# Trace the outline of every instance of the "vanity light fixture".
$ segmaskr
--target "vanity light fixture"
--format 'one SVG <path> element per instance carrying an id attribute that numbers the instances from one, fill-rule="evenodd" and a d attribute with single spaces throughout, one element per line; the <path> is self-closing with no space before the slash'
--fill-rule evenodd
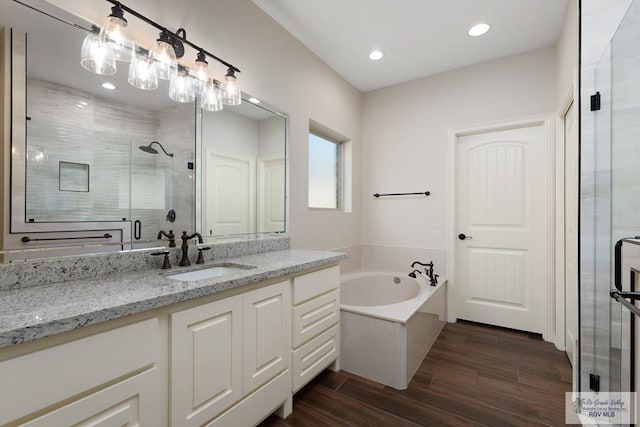
<path id="1" fill-rule="evenodd" d="M 128 82 L 134 87 L 145 90 L 154 90 L 158 88 L 158 75 L 157 64 L 151 52 L 141 49 L 134 56 L 129 67 Z"/>
<path id="2" fill-rule="evenodd" d="M 177 68 L 177 62 L 176 53 L 173 47 L 173 43 L 170 35 L 165 31 L 161 32 L 157 41 L 156 47 L 153 53 L 153 56 L 155 60 L 159 79 L 169 80 L 176 74 Z"/>
<path id="3" fill-rule="evenodd" d="M 486 33 L 490 30 L 491 26 L 485 23 L 480 23 L 475 25 L 468 30 L 468 35 L 474 37 L 480 36 Z"/>
<path id="4" fill-rule="evenodd" d="M 128 23 L 124 17 L 124 13 L 121 6 L 118 2 L 113 2 L 112 12 L 107 18 L 99 34 L 99 41 L 102 43 L 108 43 L 112 45 L 116 59 L 125 62 L 131 62 L 135 51 L 135 45 L 129 38 L 126 30 Z"/>
<path id="5" fill-rule="evenodd" d="M 380 50 L 373 50 L 369 55 L 369 59 L 375 61 L 382 59 L 384 55 Z"/>
<path id="6" fill-rule="evenodd" d="M 101 43 L 99 39 L 100 28 L 93 24 L 91 33 L 88 34 L 83 41 L 81 49 L 81 66 L 87 70 L 102 75 L 112 75 L 116 73 L 116 61 L 113 49 L 110 43 Z"/>
<path id="7" fill-rule="evenodd" d="M 117 70 L 115 60 L 129 62 L 128 82 L 139 89 L 152 90 L 158 88 L 158 79 L 170 79 L 169 97 L 178 102 L 193 102 L 196 96 L 200 96 L 203 109 L 207 111 L 221 111 L 223 104 L 238 105 L 242 102 L 241 93 L 237 83 L 236 73 L 241 72 L 238 68 L 188 40 L 185 29 L 181 28 L 174 32 L 116 0 L 104 0 L 112 4 L 111 12 L 101 29 L 95 26 L 83 43 L 81 63 L 85 69 L 98 74 L 114 74 Z M 127 34 L 128 23 L 124 16 L 125 12 L 159 30 L 159 36 L 154 46 L 149 49 L 134 44 Z M 213 79 L 207 74 L 208 66 L 207 56 L 228 67 L 223 83 Z M 194 67 L 188 68 L 177 62 L 185 54 L 185 44 L 198 52 Z M 103 83 L 104 89 L 116 89 L 112 84 Z"/>
<path id="8" fill-rule="evenodd" d="M 240 105 L 242 100 L 240 90 L 237 84 L 237 80 L 233 68 L 229 68 L 225 77 L 225 81 L 222 85 L 221 90 L 221 98 L 223 103 L 227 105 Z"/>
<path id="9" fill-rule="evenodd" d="M 208 64 L 204 52 L 199 51 L 195 63 L 194 67 L 191 69 L 191 73 L 193 80 L 194 91 L 197 93 L 201 93 L 204 89 L 209 79 L 207 72 Z"/>
<path id="10" fill-rule="evenodd" d="M 192 84 L 192 79 L 189 74 L 187 69 L 185 67 L 179 66 L 176 74 L 171 78 L 170 82 L 169 97 L 173 100 L 180 103 L 187 103 L 195 101 L 195 95 Z"/>
<path id="11" fill-rule="evenodd" d="M 217 82 L 212 79 L 209 79 L 201 95 L 201 108 L 206 111 L 214 112 L 223 110 L 223 105 L 222 100 L 220 94 L 220 90 Z"/>
<path id="12" fill-rule="evenodd" d="M 105 82 L 101 85 L 104 89 L 111 90 L 115 90 L 116 88 L 117 87 L 113 84 L 109 82 Z"/>

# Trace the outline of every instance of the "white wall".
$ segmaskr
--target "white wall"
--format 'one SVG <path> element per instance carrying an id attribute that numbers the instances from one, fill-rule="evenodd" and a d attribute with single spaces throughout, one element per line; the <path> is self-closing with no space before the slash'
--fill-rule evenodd
<path id="1" fill-rule="evenodd" d="M 578 22 L 579 24 L 578 9 L 578 0 L 570 0 L 568 2 L 561 32 L 557 45 L 557 74 L 558 90 L 557 94 L 559 100 L 563 99 L 570 89 L 573 83 L 574 77 L 578 67 L 579 47 Z"/>
<path id="2" fill-rule="evenodd" d="M 353 141 L 355 160 L 360 156 L 360 124 L 362 95 L 249 0 L 219 0 L 209 1 L 185 0 L 178 2 L 170 0 L 131 0 L 126 4 L 172 29 L 185 27 L 189 39 L 232 63 L 242 70 L 238 80 L 242 89 L 288 113 L 290 118 L 290 137 L 289 156 L 291 164 L 290 173 L 290 233 L 293 246 L 301 248 L 332 248 L 359 244 L 361 239 L 360 220 L 360 169 L 354 164 L 353 179 L 354 196 L 353 213 L 312 211 L 307 208 L 307 137 L 309 120 L 312 119 L 346 136 Z M 75 0 L 52 0 L 53 3 L 100 24 L 109 13 L 109 4 L 100 1 L 82 2 Z M 136 23 L 132 16 L 129 20 L 132 31 L 150 41 L 155 40 L 158 33 Z M 212 67 L 221 76 L 226 71 L 210 62 Z"/>
<path id="3" fill-rule="evenodd" d="M 556 105 L 556 52 L 553 46 L 432 76 L 368 93 L 364 97 L 362 130 L 363 152 L 362 160 L 363 228 L 363 244 L 412 248 L 433 248 L 444 250 L 448 244 L 447 225 L 451 215 L 447 210 L 447 147 L 449 130 L 478 124 L 553 112 Z M 371 195 L 377 192 L 413 192 L 431 190 L 431 197 L 418 197 L 374 199 Z"/>

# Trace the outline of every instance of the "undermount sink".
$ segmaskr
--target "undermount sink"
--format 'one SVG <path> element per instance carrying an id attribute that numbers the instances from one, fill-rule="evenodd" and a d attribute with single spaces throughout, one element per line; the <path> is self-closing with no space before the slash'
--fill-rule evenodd
<path id="1" fill-rule="evenodd" d="M 202 280 L 217 277 L 219 277 L 251 269 L 256 267 L 238 264 L 232 264 L 227 264 L 214 265 L 210 267 L 197 270 L 180 273 L 166 275 L 167 278 L 180 281 L 187 282 Z"/>

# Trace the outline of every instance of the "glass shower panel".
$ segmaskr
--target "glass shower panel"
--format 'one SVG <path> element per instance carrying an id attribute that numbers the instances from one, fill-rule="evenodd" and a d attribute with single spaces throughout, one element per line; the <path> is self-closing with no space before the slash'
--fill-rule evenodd
<path id="1" fill-rule="evenodd" d="M 28 143 L 26 149 L 26 222 L 119 221 L 129 216 L 128 198 L 124 204 L 122 188 L 129 188 L 130 155 L 126 131 L 122 126 L 116 129 L 111 129 L 104 125 L 120 110 L 94 95 L 55 83 L 29 78 L 27 84 L 28 96 L 27 105 L 27 125 Z"/>
<path id="2" fill-rule="evenodd" d="M 131 139 L 131 181 L 130 196 L 132 231 L 132 247 L 136 249 L 150 247 L 167 246 L 166 237 L 162 241 L 158 241 L 158 234 L 161 230 L 167 232 L 172 231 L 178 239 L 183 231 L 194 232 L 194 173 L 195 117 L 195 104 L 174 105 L 170 109 L 144 111 L 151 125 L 148 133 L 142 133 Z"/>
<path id="3" fill-rule="evenodd" d="M 594 71 L 595 86 L 600 96 L 601 109 L 584 118 L 585 121 L 593 120 L 595 143 L 591 146 L 583 146 L 581 159 L 581 189 L 583 202 L 581 212 L 581 265 L 580 294 L 581 356 L 580 361 L 581 383 L 580 391 L 590 391 L 594 385 L 592 375 L 598 376 L 600 390 L 608 390 L 610 386 L 610 342 L 611 332 L 609 319 L 610 311 L 609 291 L 611 282 L 611 221 L 610 216 L 611 206 L 610 175 L 611 143 L 611 50 L 609 46 Z"/>
<path id="4" fill-rule="evenodd" d="M 611 84 L 612 88 L 611 115 L 611 237 L 612 244 L 623 238 L 640 235 L 640 172 L 638 168 L 640 131 L 640 85 L 637 74 L 640 64 L 640 4 L 636 0 L 628 10 L 611 43 Z M 631 384 L 629 372 L 631 345 L 629 322 L 631 314 L 612 298 L 610 304 L 611 333 L 610 340 L 610 374 L 613 384 L 620 385 L 620 391 L 630 391 Z"/>
<path id="5" fill-rule="evenodd" d="M 637 40 L 640 40 L 640 1 L 632 3 L 595 72 L 596 87 L 601 96 L 600 109 L 582 119 L 587 121 L 593 116 L 595 140 L 593 147 L 583 146 L 581 183 L 583 202 L 582 206 L 581 257 L 581 391 L 598 390 L 604 392 L 633 391 L 629 371 L 631 365 L 632 341 L 629 319 L 630 313 L 608 295 L 614 284 L 614 245 L 621 238 L 640 235 L 640 170 L 637 165 L 640 152 L 640 85 L 636 70 L 640 69 L 640 51 Z M 593 197 L 593 206 L 586 205 L 584 201 Z M 595 383 L 594 379 L 599 380 L 599 386 Z M 593 266 L 588 265 L 593 259 Z"/>

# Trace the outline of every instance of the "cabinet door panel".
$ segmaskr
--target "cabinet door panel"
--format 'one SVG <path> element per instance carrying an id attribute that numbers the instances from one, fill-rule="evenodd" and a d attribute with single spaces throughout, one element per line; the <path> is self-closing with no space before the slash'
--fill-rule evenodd
<path id="1" fill-rule="evenodd" d="M 153 406 L 158 403 L 158 367 L 149 370 L 79 400 L 24 424 L 23 427 L 44 427 L 70 425 L 81 427 L 106 427 L 158 425 L 158 414 L 161 408 Z"/>
<path id="2" fill-rule="evenodd" d="M 158 320 L 154 318 L 44 349 L 0 362 L 0 377 L 3 384 L 11 384 L 11 387 L 0 387 L 0 425 L 29 414 L 121 377 L 141 368 L 155 364 L 160 349 L 158 328 Z"/>
<path id="3" fill-rule="evenodd" d="M 243 390 L 245 395 L 256 389 L 278 375 L 288 367 L 290 358 L 290 317 L 289 313 L 290 305 L 290 288 L 289 281 L 280 283 L 251 291 L 244 294 L 244 344 L 243 348 L 244 360 L 244 367 Z"/>
<path id="4" fill-rule="evenodd" d="M 232 405 L 242 397 L 242 366 L 241 361 L 242 347 L 242 295 L 236 296 L 172 314 L 171 319 L 172 340 L 171 389 L 172 408 L 171 415 L 173 425 L 187 426 L 200 425 Z"/>

